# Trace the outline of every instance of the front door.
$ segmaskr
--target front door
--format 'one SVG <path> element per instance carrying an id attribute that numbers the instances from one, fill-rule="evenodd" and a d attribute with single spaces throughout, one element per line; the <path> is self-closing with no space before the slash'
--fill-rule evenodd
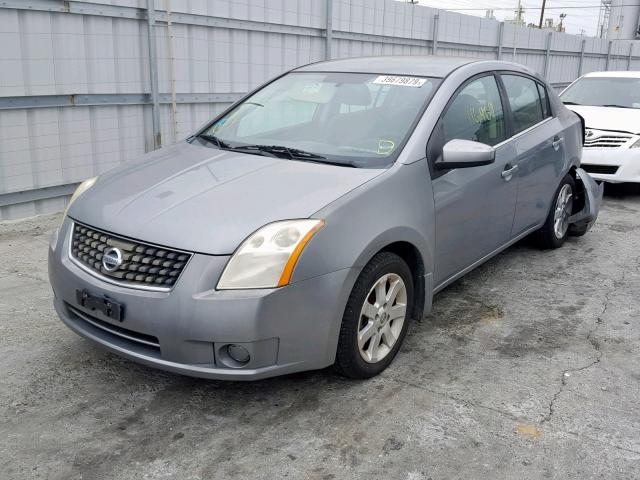
<path id="1" fill-rule="evenodd" d="M 431 165 L 436 161 L 446 143 L 453 139 L 465 139 L 496 146 L 495 162 L 489 165 L 443 171 L 432 170 L 435 211 L 436 234 L 434 279 L 436 287 L 442 285 L 509 241 L 513 222 L 516 202 L 517 182 L 512 162 L 516 155 L 511 142 L 504 142 L 507 136 L 504 112 L 495 76 L 491 74 L 472 79 L 462 86 L 451 100 L 430 139 L 427 153 Z"/>

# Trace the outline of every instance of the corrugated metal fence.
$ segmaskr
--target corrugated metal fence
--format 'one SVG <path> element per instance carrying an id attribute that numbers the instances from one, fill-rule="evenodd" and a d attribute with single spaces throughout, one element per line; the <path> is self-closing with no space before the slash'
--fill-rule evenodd
<path id="1" fill-rule="evenodd" d="M 155 22 L 151 29 L 157 52 L 160 131 L 163 146 L 179 140 L 253 87 L 291 67 L 324 59 L 364 55 L 427 54 L 506 59 L 523 63 L 545 75 L 559 89 L 583 73 L 598 70 L 640 69 L 640 49 L 634 51 L 636 42 L 606 40 L 555 33 L 389 0 L 155 0 Z M 0 0 L 0 219 L 18 218 L 62 209 L 77 181 L 99 174 L 154 148 L 147 2 L 142 0 L 83 1 L 67 0 Z"/>

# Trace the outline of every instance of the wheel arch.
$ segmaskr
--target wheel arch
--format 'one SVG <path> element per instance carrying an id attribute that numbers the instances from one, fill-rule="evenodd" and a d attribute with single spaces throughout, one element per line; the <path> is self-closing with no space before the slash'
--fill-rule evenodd
<path id="1" fill-rule="evenodd" d="M 582 211 L 585 206 L 585 189 L 584 184 L 581 179 L 577 173 L 578 166 L 572 165 L 568 171 L 568 175 L 572 177 L 576 188 L 576 192 L 574 194 L 574 201 L 573 206 L 572 213 L 576 213 Z"/>
<path id="2" fill-rule="evenodd" d="M 390 229 L 381 234 L 369 242 L 367 246 L 361 252 L 355 263 L 359 268 L 363 268 L 378 252 L 387 251 L 397 254 L 407 263 L 411 271 L 414 284 L 414 303 L 410 318 L 421 319 L 424 313 L 430 309 L 433 292 L 433 252 L 426 238 L 413 228 L 403 226 Z"/>
<path id="3" fill-rule="evenodd" d="M 425 300 L 425 265 L 422 256 L 416 246 L 409 242 L 405 241 L 398 241 L 387 245 L 375 253 L 388 252 L 396 254 L 406 262 L 412 273 L 412 278 L 414 286 L 414 300 L 411 312 L 411 319 L 420 320 L 424 312 Z"/>

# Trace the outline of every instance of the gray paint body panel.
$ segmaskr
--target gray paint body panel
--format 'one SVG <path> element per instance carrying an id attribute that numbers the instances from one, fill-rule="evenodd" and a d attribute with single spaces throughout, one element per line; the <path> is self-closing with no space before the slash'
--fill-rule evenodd
<path id="1" fill-rule="evenodd" d="M 425 310 L 429 311 L 434 293 L 544 223 L 554 192 L 564 175 L 579 164 L 581 152 L 581 128 L 579 118 L 565 108 L 548 86 L 554 117 L 497 145 L 494 164 L 450 171 L 432 181 L 425 147 L 443 109 L 458 87 L 470 77 L 486 72 L 509 70 L 535 76 L 529 69 L 507 62 L 446 59 L 388 57 L 327 62 L 303 67 L 304 71 L 345 70 L 432 76 L 445 78 L 395 163 L 387 169 L 357 169 L 248 155 L 183 143 L 147 155 L 135 163 L 106 174 L 71 206 L 69 216 L 97 228 L 155 244 L 197 252 L 173 290 L 165 293 L 149 292 L 109 285 L 79 269 L 67 256 L 71 220 L 66 218 L 59 235 L 52 239 L 49 258 L 51 282 L 56 296 L 56 309 L 65 323 L 78 333 L 132 359 L 172 371 L 211 378 L 253 379 L 326 366 L 334 362 L 340 325 L 347 299 L 360 271 L 377 252 L 396 242 L 412 245 L 422 259 Z M 249 234 L 271 221 L 308 217 L 323 218 L 326 223 L 304 249 L 288 286 L 277 289 L 215 291 L 215 286 L 230 255 Z M 127 305 L 126 327 L 158 338 L 162 351 L 153 355 L 75 319 L 65 304 L 73 304 L 76 288 L 110 296 Z M 222 365 L 217 348 L 226 342 L 246 344 L 256 358 L 241 370 Z M 586 207 L 574 219 L 594 224 L 603 190 L 583 172 L 578 172 L 587 197 Z M 547 156 L 549 141 L 559 134 L 564 140 L 560 154 Z M 509 182 L 500 175 L 509 162 L 522 166 Z"/>
<path id="2" fill-rule="evenodd" d="M 121 166 L 102 176 L 90 192 L 70 207 L 69 215 L 81 222 L 127 237 L 178 249 L 218 255 L 231 254 L 247 236 L 265 224 L 284 219 L 308 217 L 331 201 L 383 172 L 385 170 L 348 168 L 224 151 L 183 142 L 145 155 L 140 161 Z"/>

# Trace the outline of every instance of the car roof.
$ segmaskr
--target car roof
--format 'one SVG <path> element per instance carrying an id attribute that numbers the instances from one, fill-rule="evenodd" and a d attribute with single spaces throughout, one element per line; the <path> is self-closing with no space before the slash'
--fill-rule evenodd
<path id="1" fill-rule="evenodd" d="M 393 56 L 378 56 L 349 58 L 319 62 L 303 66 L 294 70 L 309 72 L 335 72 L 368 73 L 425 76 L 429 77 L 442 78 L 457 68 L 468 64 L 487 61 L 483 59 L 456 57 L 434 56 L 403 56 L 395 55 Z M 491 63 L 499 63 L 504 67 L 513 68 L 521 66 L 508 62 L 499 62 L 491 61 Z"/>
<path id="2" fill-rule="evenodd" d="M 605 72 L 591 72 L 584 75 L 584 77 L 605 77 L 640 78 L 640 71 L 607 71 Z"/>

